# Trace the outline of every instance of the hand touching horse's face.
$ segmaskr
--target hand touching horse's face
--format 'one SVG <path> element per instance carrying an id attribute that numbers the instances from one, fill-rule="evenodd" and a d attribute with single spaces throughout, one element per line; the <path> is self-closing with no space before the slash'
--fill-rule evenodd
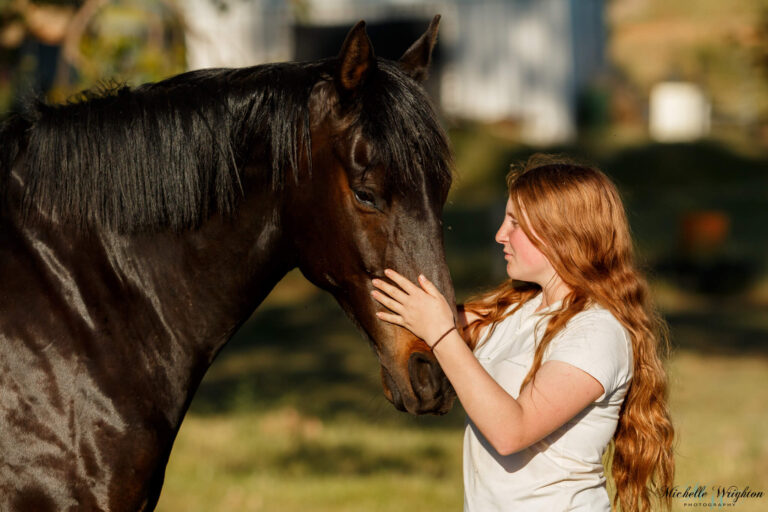
<path id="1" fill-rule="evenodd" d="M 371 278 L 387 279 L 382 270 L 392 268 L 412 279 L 422 272 L 453 302 L 453 291 L 443 252 L 441 214 L 450 184 L 450 155 L 446 139 L 423 92 L 413 78 L 423 78 L 436 33 L 435 21 L 425 35 L 415 43 L 399 63 L 376 60 L 362 24 L 352 29 L 340 54 L 336 75 L 315 85 L 311 98 L 312 175 L 309 180 L 300 180 L 290 189 L 292 213 L 285 215 L 293 220 L 290 224 L 302 272 L 315 284 L 330 291 L 371 341 L 380 360 L 385 394 L 399 409 L 415 413 L 444 413 L 450 408 L 455 394 L 426 345 L 406 330 L 377 320 L 375 312 L 381 308 L 371 297 Z"/>

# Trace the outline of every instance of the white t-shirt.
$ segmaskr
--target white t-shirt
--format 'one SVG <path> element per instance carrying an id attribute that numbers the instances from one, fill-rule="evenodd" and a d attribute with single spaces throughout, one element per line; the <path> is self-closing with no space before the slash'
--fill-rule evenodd
<path id="1" fill-rule="evenodd" d="M 463 449 L 464 491 L 464 512 L 531 511 L 610 511 L 611 507 L 606 489 L 602 456 L 616 429 L 620 409 L 632 376 L 633 362 L 631 340 L 626 330 L 608 310 L 596 305 L 573 317 L 553 339 L 545 351 L 543 361 L 556 360 L 568 363 L 590 374 L 601 383 L 605 392 L 584 410 L 556 431 L 528 448 L 507 456 L 500 455 L 483 436 L 468 417 Z M 487 328 L 475 353 L 480 363 L 511 396 L 518 398 L 520 386 L 532 365 L 536 342 L 542 338 L 551 312 L 560 307 L 559 303 L 535 312 L 542 299 L 540 292 L 512 315 L 501 321 L 487 340 Z"/>

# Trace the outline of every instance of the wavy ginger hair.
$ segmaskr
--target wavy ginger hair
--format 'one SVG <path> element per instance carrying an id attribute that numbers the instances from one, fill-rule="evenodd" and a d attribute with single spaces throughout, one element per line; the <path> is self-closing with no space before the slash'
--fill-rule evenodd
<path id="1" fill-rule="evenodd" d="M 552 313 L 541 341 L 536 346 L 533 364 L 520 389 L 531 382 L 542 363 L 545 348 L 570 319 L 594 303 L 607 309 L 627 330 L 631 338 L 634 358 L 634 373 L 620 412 L 613 443 L 612 473 L 616 486 L 614 505 L 618 502 L 623 511 L 650 511 L 652 495 L 660 496 L 659 490 L 673 485 L 674 465 L 672 445 L 674 433 L 667 406 L 667 382 L 662 360 L 668 350 L 665 325 L 652 307 L 647 284 L 635 267 L 632 242 L 624 209 L 616 186 L 601 172 L 593 168 L 543 155 L 534 155 L 522 169 L 513 168 L 507 179 L 514 215 L 530 241 L 547 257 L 554 269 L 571 290 L 564 300 L 560 309 Z M 471 347 L 476 348 L 482 327 L 494 326 L 540 292 L 539 285 L 509 280 L 493 290 L 466 303 L 463 308 L 481 316 L 464 330 Z M 667 495 L 660 503 L 668 510 L 671 501 Z"/>

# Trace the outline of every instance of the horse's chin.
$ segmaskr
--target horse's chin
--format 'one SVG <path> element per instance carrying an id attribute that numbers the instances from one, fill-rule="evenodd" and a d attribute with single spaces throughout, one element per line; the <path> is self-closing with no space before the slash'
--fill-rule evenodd
<path id="1" fill-rule="evenodd" d="M 446 414 L 451 408 L 456 397 L 455 392 L 447 380 L 437 393 L 430 393 L 429 396 L 422 396 L 412 393 L 406 395 L 402 392 L 402 388 L 395 380 L 387 369 L 381 366 L 382 383 L 385 397 L 392 403 L 397 410 L 415 415 L 421 415 L 425 414 L 440 415 Z M 410 391 L 411 387 L 406 388 Z"/>
<path id="2" fill-rule="evenodd" d="M 408 412 L 404 403 L 402 395 L 399 390 L 399 388 L 389 372 L 383 365 L 381 368 L 382 383 L 385 397 L 394 405 L 397 410 L 405 412 Z"/>

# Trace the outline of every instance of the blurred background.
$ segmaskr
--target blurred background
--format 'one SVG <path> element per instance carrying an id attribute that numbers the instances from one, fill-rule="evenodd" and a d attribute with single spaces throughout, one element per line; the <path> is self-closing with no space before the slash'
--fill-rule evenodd
<path id="1" fill-rule="evenodd" d="M 619 184 L 627 206 L 640 261 L 648 273 L 656 300 L 670 325 L 673 350 L 668 365 L 672 413 L 677 431 L 677 485 L 722 486 L 768 492 L 768 104 L 768 0 L 439 0 L 425 1 L 381 0 L 0 0 L 0 112 L 8 112 L 36 93 L 56 102 L 105 80 L 140 84 L 201 67 L 248 66 L 272 61 L 316 59 L 335 55 L 352 23 L 365 18 L 377 55 L 395 59 L 423 32 L 434 13 L 443 14 L 432 73 L 426 87 L 441 113 L 456 152 L 456 180 L 445 210 L 446 251 L 460 302 L 505 278 L 503 258 L 493 239 L 506 202 L 504 178 L 509 166 L 537 152 L 569 153 L 597 164 Z M 192 405 L 173 451 L 158 511 L 392 511 L 460 509 L 462 501 L 461 450 L 464 416 L 459 404 L 445 417 L 413 417 L 398 412 L 383 398 L 375 356 L 332 299 L 294 272 L 285 278 L 214 363 Z M 768 497 L 740 500 L 728 507 L 742 511 L 768 510 Z M 692 500 L 677 499 L 675 511 L 691 506 Z"/>

